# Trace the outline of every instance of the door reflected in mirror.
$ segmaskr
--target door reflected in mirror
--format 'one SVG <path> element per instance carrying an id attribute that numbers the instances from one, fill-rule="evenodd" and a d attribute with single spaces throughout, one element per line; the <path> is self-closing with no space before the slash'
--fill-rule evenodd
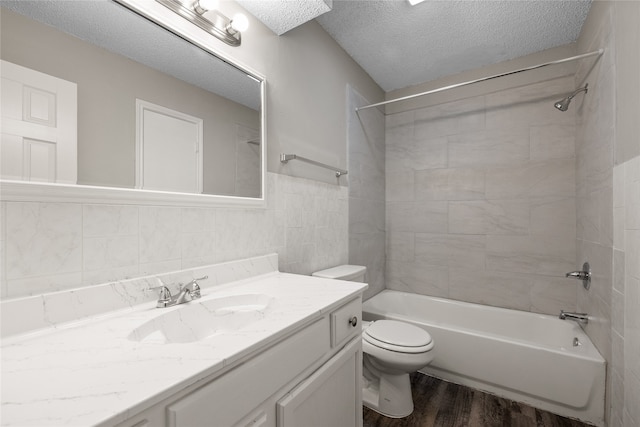
<path id="1" fill-rule="evenodd" d="M 113 1 L 67 2 L 22 1 L 1 2 L 2 116 L 1 179 L 33 181 L 247 197 L 261 197 L 262 157 L 265 153 L 261 137 L 262 82 L 249 73 L 222 60 Z"/>

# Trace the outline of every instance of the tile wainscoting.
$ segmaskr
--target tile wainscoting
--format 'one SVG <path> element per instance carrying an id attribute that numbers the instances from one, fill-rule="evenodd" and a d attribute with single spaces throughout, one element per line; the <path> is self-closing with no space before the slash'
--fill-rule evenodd
<path id="1" fill-rule="evenodd" d="M 272 173 L 267 173 L 267 208 L 197 208 L 187 207 L 3 201 L 0 206 L 0 250 L 2 297 L 23 296 L 126 279 L 156 273 L 168 272 L 274 252 L 279 254 L 279 270 L 286 272 L 305 274 L 335 265 L 346 263 L 348 259 L 348 191 L 346 187 Z"/>

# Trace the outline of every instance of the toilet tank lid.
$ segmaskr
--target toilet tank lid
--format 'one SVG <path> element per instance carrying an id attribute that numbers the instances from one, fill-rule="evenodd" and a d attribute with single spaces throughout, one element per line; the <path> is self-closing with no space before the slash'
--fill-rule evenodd
<path id="1" fill-rule="evenodd" d="M 366 272 L 366 266 L 350 265 L 343 265 L 327 269 L 312 273 L 312 276 L 324 278 L 333 279 L 350 280 Z"/>

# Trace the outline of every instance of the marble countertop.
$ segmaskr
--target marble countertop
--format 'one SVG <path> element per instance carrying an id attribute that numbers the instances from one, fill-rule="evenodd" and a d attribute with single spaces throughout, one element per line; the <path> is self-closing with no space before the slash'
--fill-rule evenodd
<path id="1" fill-rule="evenodd" d="M 212 288 L 203 288 L 202 302 L 211 298 L 241 294 L 265 294 L 273 298 L 262 319 L 234 332 L 203 339 L 197 342 L 160 344 L 130 340 L 128 336 L 135 327 L 170 310 L 179 310 L 182 306 L 157 310 L 154 302 L 148 302 L 124 309 L 3 339 L 2 346 L 2 409 L 1 422 L 3 426 L 92 425 L 115 425 L 201 379 L 223 370 L 242 358 L 284 336 L 322 314 L 330 311 L 362 292 L 368 286 L 363 283 L 345 282 L 277 272 L 274 272 Z"/>

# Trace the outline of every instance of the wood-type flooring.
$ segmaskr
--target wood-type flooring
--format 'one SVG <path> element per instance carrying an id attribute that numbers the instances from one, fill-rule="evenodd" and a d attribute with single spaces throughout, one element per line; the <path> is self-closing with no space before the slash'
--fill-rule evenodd
<path id="1" fill-rule="evenodd" d="M 413 373 L 411 379 L 415 411 L 408 417 L 401 419 L 394 419 L 383 416 L 365 407 L 363 411 L 364 427 L 588 427 L 589 425 L 575 420 L 559 416 L 536 408 L 462 386 L 417 373 Z"/>

